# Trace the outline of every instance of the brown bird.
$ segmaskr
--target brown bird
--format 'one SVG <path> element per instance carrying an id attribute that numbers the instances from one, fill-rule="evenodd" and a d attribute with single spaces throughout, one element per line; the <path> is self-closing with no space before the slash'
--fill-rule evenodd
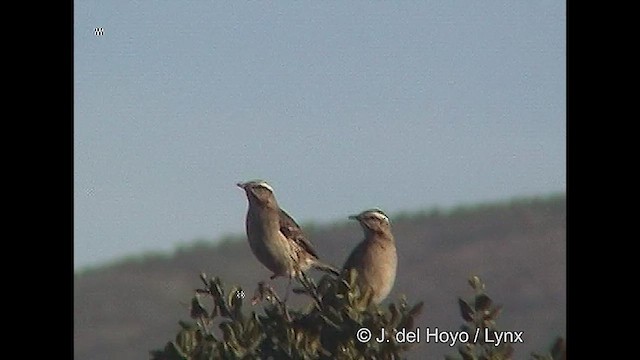
<path id="1" fill-rule="evenodd" d="M 381 210 L 376 208 L 363 211 L 357 215 L 348 216 L 349 218 L 358 221 L 364 231 L 364 240 L 356 246 L 344 264 L 343 269 L 356 269 L 358 274 L 357 279 L 358 283 L 362 289 L 369 288 L 373 294 L 373 302 L 378 304 L 386 298 L 394 285 L 397 268 L 397 255 L 394 237 L 391 232 L 389 217 Z"/>
<path id="2" fill-rule="evenodd" d="M 332 266 L 324 263 L 319 260 L 317 253 L 299 226 L 290 215 L 280 208 L 275 197 L 273 189 L 268 183 L 262 180 L 254 180 L 236 184 L 245 191 L 249 204 L 246 219 L 246 232 L 249 244 L 253 253 L 264 266 L 273 273 L 271 279 L 281 276 L 289 278 L 289 286 L 293 277 L 299 278 L 302 272 L 307 270 L 311 267 L 331 272 L 337 275 L 340 273 Z"/>

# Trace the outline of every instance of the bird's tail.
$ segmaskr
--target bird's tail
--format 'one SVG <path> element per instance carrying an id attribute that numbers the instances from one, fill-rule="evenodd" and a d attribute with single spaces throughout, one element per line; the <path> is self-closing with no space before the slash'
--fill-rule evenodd
<path id="1" fill-rule="evenodd" d="M 329 272 L 332 273 L 337 276 L 340 276 L 340 272 L 341 271 L 337 270 L 334 266 L 315 260 L 312 266 L 317 269 L 325 272 Z"/>

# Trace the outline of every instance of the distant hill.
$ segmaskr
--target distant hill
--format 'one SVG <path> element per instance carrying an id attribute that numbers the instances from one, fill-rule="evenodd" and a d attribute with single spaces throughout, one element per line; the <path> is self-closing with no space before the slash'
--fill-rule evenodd
<path id="1" fill-rule="evenodd" d="M 406 295 L 410 304 L 425 301 L 424 310 L 415 325 L 456 332 L 462 323 L 457 304 L 457 297 L 469 298 L 473 295 L 466 281 L 471 274 L 479 275 L 487 285 L 487 292 L 495 301 L 505 306 L 497 322 L 505 330 L 523 331 L 524 344 L 515 344 L 516 359 L 527 359 L 531 351 L 545 351 L 557 335 L 565 336 L 566 327 L 566 198 L 563 194 L 459 207 L 447 211 L 435 210 L 416 213 L 390 214 L 399 253 L 398 278 L 390 297 L 396 300 L 401 293 Z M 131 259 L 107 266 L 77 273 L 74 280 L 74 358 L 83 360 L 130 359 L 148 359 L 148 350 L 161 348 L 178 333 L 178 320 L 188 320 L 188 304 L 195 288 L 200 287 L 199 272 L 220 276 L 227 285 L 239 285 L 249 294 L 253 294 L 258 281 L 267 279 L 270 274 L 253 257 L 244 236 L 229 237 L 215 246 L 212 241 L 198 241 L 169 255 L 157 255 Z M 363 235 L 356 222 L 346 221 L 324 226 L 303 226 L 324 261 L 340 266 Z M 442 359 L 444 354 L 457 354 L 456 349 L 422 342 L 410 354 L 411 359 Z M 284 289 L 287 280 L 278 279 L 274 282 L 276 289 Z M 292 294 L 290 301 L 294 306 L 300 297 Z M 317 279 L 320 274 L 312 272 Z"/>

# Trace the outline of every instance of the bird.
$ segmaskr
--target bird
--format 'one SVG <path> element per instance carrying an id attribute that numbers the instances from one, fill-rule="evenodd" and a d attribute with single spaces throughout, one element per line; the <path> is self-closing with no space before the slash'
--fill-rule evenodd
<path id="1" fill-rule="evenodd" d="M 287 293 L 293 277 L 300 278 L 303 272 L 312 267 L 339 275 L 339 271 L 334 267 L 319 260 L 317 252 L 300 227 L 290 215 L 279 206 L 275 196 L 273 187 L 263 180 L 252 180 L 235 184 L 245 191 L 248 201 L 248 207 L 245 224 L 247 237 L 251 250 L 255 256 L 267 269 L 273 273 L 270 278 L 283 277 L 289 278 L 289 285 L 287 289 Z"/>
<path id="2" fill-rule="evenodd" d="M 343 270 L 357 269 L 357 282 L 363 291 L 368 287 L 372 292 L 372 302 L 378 304 L 386 298 L 393 287 L 395 281 L 398 261 L 395 240 L 391 230 L 390 218 L 379 208 L 365 210 L 358 214 L 349 216 L 349 219 L 358 221 L 364 233 L 364 238 L 352 251 L 343 266 Z"/>

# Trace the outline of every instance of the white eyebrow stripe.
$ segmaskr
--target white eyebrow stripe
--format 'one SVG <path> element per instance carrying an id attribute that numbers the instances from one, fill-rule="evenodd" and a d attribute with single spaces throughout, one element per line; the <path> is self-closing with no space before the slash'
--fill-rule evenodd
<path id="1" fill-rule="evenodd" d="M 263 187 L 267 189 L 273 193 L 274 193 L 274 191 L 272 187 L 267 183 L 263 181 L 258 183 L 255 185 Z"/>
<path id="2" fill-rule="evenodd" d="M 382 220 L 387 221 L 385 222 L 390 222 L 388 218 L 388 217 L 381 213 L 376 211 L 373 211 L 369 213 L 371 214 L 371 215 Z"/>

